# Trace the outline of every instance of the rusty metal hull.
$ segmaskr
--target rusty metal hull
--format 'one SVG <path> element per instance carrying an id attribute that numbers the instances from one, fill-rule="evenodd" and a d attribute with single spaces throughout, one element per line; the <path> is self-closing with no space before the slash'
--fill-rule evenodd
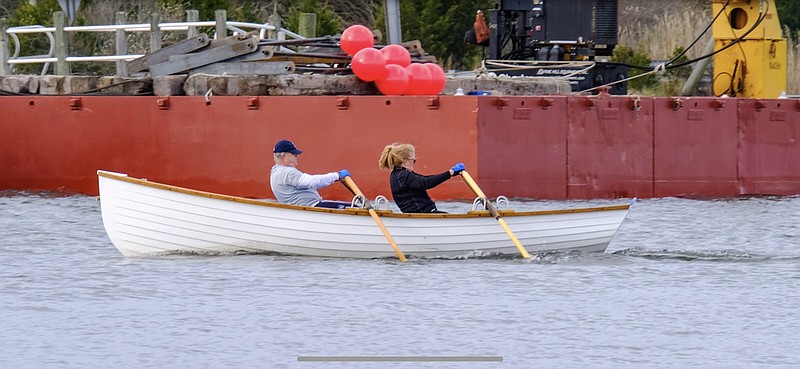
<path id="1" fill-rule="evenodd" d="M 426 174 L 439 173 L 462 161 L 488 195 L 548 199 L 690 196 L 733 196 L 749 194 L 800 195 L 800 101 L 791 99 L 656 98 L 625 96 L 442 96 L 438 97 L 332 96 L 213 96 L 207 101 L 204 97 L 62 96 L 0 96 L 0 166 L 0 190 L 55 190 L 95 195 L 98 191 L 95 173 L 99 168 L 200 190 L 256 198 L 271 198 L 268 181 L 274 142 L 284 138 L 293 140 L 304 151 L 298 168 L 312 174 L 347 168 L 366 195 L 389 194 L 388 173 L 378 169 L 377 160 L 384 145 L 394 142 L 410 142 L 417 146 L 417 171 Z M 474 197 L 463 181 L 450 180 L 430 192 L 435 199 L 468 199 Z M 350 194 L 342 185 L 321 190 L 323 197 L 349 200 Z"/>

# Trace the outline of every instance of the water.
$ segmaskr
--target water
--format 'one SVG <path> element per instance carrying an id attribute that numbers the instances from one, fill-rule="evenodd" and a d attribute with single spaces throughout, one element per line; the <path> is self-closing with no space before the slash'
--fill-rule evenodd
<path id="1" fill-rule="evenodd" d="M 647 199 L 638 201 L 605 254 L 552 254 L 529 261 L 519 259 L 413 260 L 404 264 L 391 260 L 346 260 L 258 255 L 123 258 L 106 237 L 95 197 L 65 197 L 7 192 L 0 195 L 0 343 L 0 368 L 431 368 L 685 368 L 797 368 L 800 364 L 800 321 L 798 305 L 800 288 L 800 197 L 713 200 Z M 503 362 L 304 362 L 297 357 L 355 357 L 376 359 L 381 356 L 502 358 Z M 611 201 L 586 202 L 512 202 L 519 210 L 616 203 Z M 451 203 L 440 206 L 453 212 L 469 204 Z"/>

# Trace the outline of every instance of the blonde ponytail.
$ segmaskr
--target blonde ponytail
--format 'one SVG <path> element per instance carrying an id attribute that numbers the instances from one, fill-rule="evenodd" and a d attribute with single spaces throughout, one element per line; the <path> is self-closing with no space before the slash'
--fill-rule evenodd
<path id="1" fill-rule="evenodd" d="M 412 157 L 415 152 L 414 146 L 410 144 L 394 143 L 384 147 L 379 160 L 378 163 L 380 169 L 392 170 L 393 168 L 402 166 L 405 159 Z"/>

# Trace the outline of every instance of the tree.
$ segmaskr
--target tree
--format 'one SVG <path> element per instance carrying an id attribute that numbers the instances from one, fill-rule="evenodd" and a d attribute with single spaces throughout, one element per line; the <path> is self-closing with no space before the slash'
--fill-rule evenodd
<path id="1" fill-rule="evenodd" d="M 436 57 L 440 65 L 447 69 L 471 69 L 475 67 L 482 57 L 482 49 L 464 42 L 464 33 L 473 26 L 477 9 L 487 12 L 495 1 L 489 0 L 471 0 L 467 1 L 451 0 L 409 0 L 400 2 L 401 27 L 404 41 L 413 40 L 419 40 L 426 52 Z M 385 29 L 385 22 L 383 16 L 377 18 L 378 28 Z"/>
<path id="2" fill-rule="evenodd" d="M 8 18 L 17 6 L 18 0 L 0 0 L 0 18 Z"/>
<path id="3" fill-rule="evenodd" d="M 314 0 L 304 0 L 301 4 L 295 5 L 289 8 L 289 15 L 284 27 L 294 31 L 299 29 L 299 17 L 301 13 L 316 13 L 316 36 L 334 35 L 342 32 L 342 19 L 330 8 L 330 4 L 326 0 L 321 6 Z"/>
<path id="4" fill-rule="evenodd" d="M 787 27 L 791 30 L 796 31 L 800 31 L 800 0 L 775 0 L 778 15 L 782 25 Z"/>
<path id="5" fill-rule="evenodd" d="M 61 10 L 56 0 L 39 1 L 35 6 L 26 1 L 20 2 L 18 7 L 12 12 L 8 22 L 11 27 L 32 25 L 53 26 L 53 12 Z M 50 41 L 44 34 L 38 33 L 32 34 L 22 34 L 18 35 L 20 46 L 20 57 L 46 54 L 50 48 Z M 19 64 L 14 67 L 15 73 L 26 74 L 37 74 L 41 72 L 42 65 L 36 64 Z M 11 39 L 12 45 L 10 48 L 14 51 L 13 39 Z"/>
<path id="6" fill-rule="evenodd" d="M 609 61 L 623 63 L 636 66 L 650 66 L 651 60 L 644 51 L 640 49 L 636 50 L 627 46 L 618 46 L 613 50 L 613 54 Z M 649 73 L 649 75 L 633 79 L 629 81 L 629 85 L 632 90 L 641 91 L 646 88 L 653 88 L 658 82 L 655 76 Z M 629 76 L 634 77 L 649 71 L 645 69 L 631 68 L 629 71 Z"/>

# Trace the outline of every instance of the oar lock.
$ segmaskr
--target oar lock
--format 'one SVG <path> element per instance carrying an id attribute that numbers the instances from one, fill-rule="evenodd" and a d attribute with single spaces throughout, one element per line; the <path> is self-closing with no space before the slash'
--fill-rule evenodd
<path id="1" fill-rule="evenodd" d="M 352 200 L 351 203 L 351 207 L 356 208 L 366 208 L 367 201 L 364 195 L 362 194 L 360 195 L 355 195 Z"/>
<path id="2" fill-rule="evenodd" d="M 373 208 L 377 210 L 390 210 L 389 201 L 384 195 L 378 195 L 375 199 Z M 365 196 L 363 194 L 354 196 L 351 202 L 351 207 L 358 208 L 369 208 L 369 204 Z M 488 199 L 484 197 L 476 197 L 473 202 L 472 209 L 473 211 L 480 210 L 487 210 L 487 203 Z M 511 210 L 510 203 L 507 197 L 501 195 L 496 198 L 494 202 L 497 209 L 499 210 L 503 208 Z"/>
<path id="3" fill-rule="evenodd" d="M 473 202 L 472 209 L 473 211 L 480 210 L 487 210 L 487 203 L 488 199 L 484 197 L 476 197 Z M 498 210 L 501 209 L 501 204 L 505 204 L 505 207 L 510 210 L 511 209 L 509 201 L 507 197 L 501 195 L 497 197 L 495 201 L 495 205 Z"/>
<path id="4" fill-rule="evenodd" d="M 377 210 L 390 210 L 389 202 L 387 198 L 382 195 L 378 195 L 375 199 L 373 208 Z M 365 196 L 363 194 L 354 196 L 351 202 L 351 207 L 358 208 L 369 208 L 369 204 Z"/>
<path id="5" fill-rule="evenodd" d="M 387 198 L 383 195 L 379 195 L 375 198 L 374 203 L 374 208 L 378 210 L 390 210 L 389 202 Z"/>

